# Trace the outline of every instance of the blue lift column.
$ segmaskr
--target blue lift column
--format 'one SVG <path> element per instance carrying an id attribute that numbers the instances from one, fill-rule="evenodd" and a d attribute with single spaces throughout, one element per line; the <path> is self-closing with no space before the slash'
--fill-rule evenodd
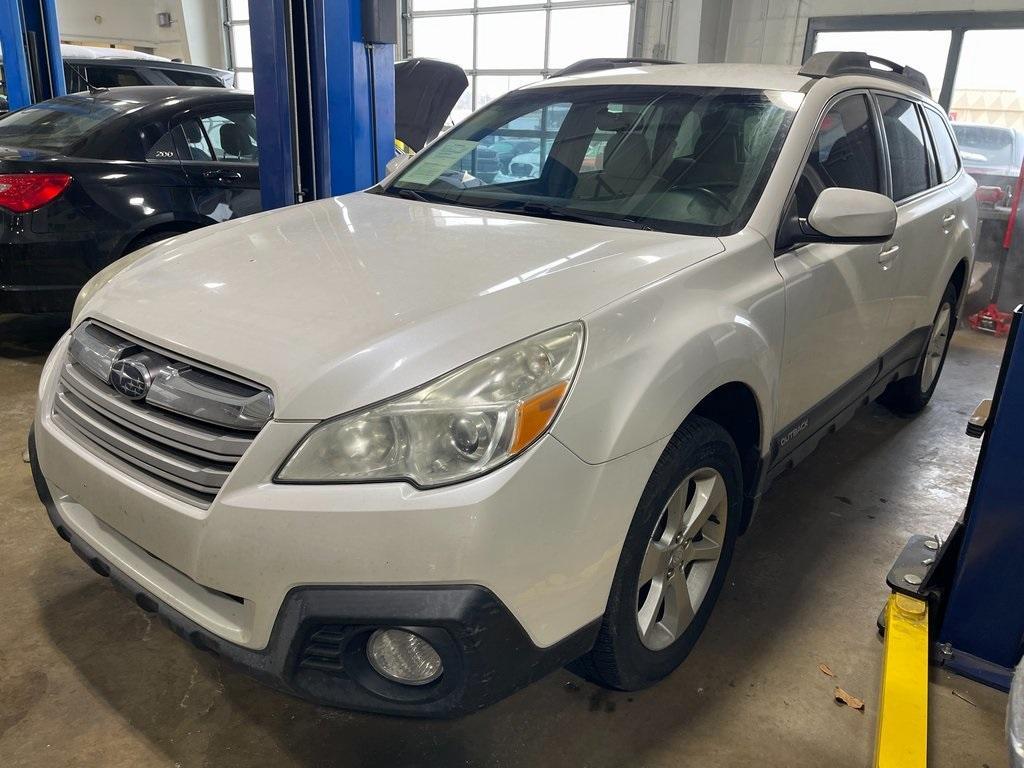
<path id="1" fill-rule="evenodd" d="M 983 441 L 966 509 L 944 542 L 924 535 L 913 535 L 890 572 L 887 580 L 892 590 L 928 602 L 936 660 L 954 672 L 1003 690 L 1008 690 L 1013 672 L 1024 654 L 1024 466 L 1021 449 L 1024 432 L 1024 308 L 1016 308 L 992 400 L 983 402 L 971 417 L 967 432 Z"/>
<path id="2" fill-rule="evenodd" d="M 0 0 L 0 48 L 3 54 L 4 73 L 10 110 L 14 110 L 66 93 L 56 11 L 55 0 Z"/>
<path id="3" fill-rule="evenodd" d="M 249 0 L 257 124 L 260 140 L 260 172 L 262 203 L 265 210 L 367 188 L 382 178 L 387 161 L 394 155 L 394 44 L 397 39 L 397 2 L 386 0 Z"/>

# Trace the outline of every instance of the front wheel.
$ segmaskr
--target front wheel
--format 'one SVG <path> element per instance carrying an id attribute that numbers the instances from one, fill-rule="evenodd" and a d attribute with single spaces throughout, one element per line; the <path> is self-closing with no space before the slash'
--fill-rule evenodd
<path id="1" fill-rule="evenodd" d="M 728 433 L 717 424 L 701 417 L 690 417 L 671 439 L 647 484 L 624 543 L 603 622 L 593 650 L 574 665 L 574 670 L 596 683 L 619 690 L 635 690 L 649 686 L 670 674 L 688 655 L 703 630 L 723 584 L 738 533 L 742 506 L 742 482 L 739 455 Z"/>
<path id="2" fill-rule="evenodd" d="M 949 345 L 956 323 L 955 309 L 957 302 L 957 291 L 951 282 L 946 288 L 933 322 L 925 348 L 914 375 L 891 384 L 884 393 L 883 402 L 894 410 L 906 414 L 914 414 L 922 410 L 930 400 L 937 385 L 947 354 Z"/>

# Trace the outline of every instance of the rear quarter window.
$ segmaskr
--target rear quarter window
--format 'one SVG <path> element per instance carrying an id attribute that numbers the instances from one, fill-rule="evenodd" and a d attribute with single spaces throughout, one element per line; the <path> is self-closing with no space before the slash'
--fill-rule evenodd
<path id="1" fill-rule="evenodd" d="M 160 69 L 159 71 L 177 85 L 182 86 L 217 87 L 223 87 L 223 83 L 220 79 L 213 75 L 199 72 L 192 72 L 167 69 Z"/>
<path id="2" fill-rule="evenodd" d="M 955 176 L 960 166 L 959 155 L 956 148 L 944 118 L 931 108 L 925 108 L 924 112 L 935 148 L 940 179 L 943 183 Z"/>

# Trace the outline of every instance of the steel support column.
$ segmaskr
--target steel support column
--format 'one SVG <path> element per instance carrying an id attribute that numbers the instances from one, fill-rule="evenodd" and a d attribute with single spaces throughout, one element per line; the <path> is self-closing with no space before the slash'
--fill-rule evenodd
<path id="1" fill-rule="evenodd" d="M 4 71 L 10 109 L 17 109 L 66 93 L 56 14 L 55 0 L 0 0 L 0 48 L 3 54 Z"/>
<path id="2" fill-rule="evenodd" d="M 257 119 L 261 146 L 260 171 L 263 208 L 267 209 L 367 188 L 382 177 L 387 160 L 394 154 L 394 57 L 392 44 L 364 41 L 360 0 L 249 0 Z"/>

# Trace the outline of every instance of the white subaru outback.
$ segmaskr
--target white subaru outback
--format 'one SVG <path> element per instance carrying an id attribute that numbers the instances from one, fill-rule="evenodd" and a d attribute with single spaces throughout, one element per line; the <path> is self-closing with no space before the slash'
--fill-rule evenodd
<path id="1" fill-rule="evenodd" d="M 619 689 L 639 689 L 666 677 L 694 647 L 723 584 L 732 551 L 768 485 L 872 397 L 908 413 L 924 408 L 935 388 L 971 272 L 976 224 L 975 183 L 964 173 L 949 124 L 919 72 L 860 54 L 816 54 L 803 67 L 644 65 L 551 78 L 493 101 L 373 189 L 238 220 L 154 245 L 108 268 L 82 290 L 70 332 L 56 346 L 43 372 L 30 449 L 38 491 L 59 534 L 98 572 L 110 577 L 192 643 L 235 662 L 271 685 L 326 704 L 387 713 L 437 716 L 473 711 L 567 662 L 594 681 Z"/>

